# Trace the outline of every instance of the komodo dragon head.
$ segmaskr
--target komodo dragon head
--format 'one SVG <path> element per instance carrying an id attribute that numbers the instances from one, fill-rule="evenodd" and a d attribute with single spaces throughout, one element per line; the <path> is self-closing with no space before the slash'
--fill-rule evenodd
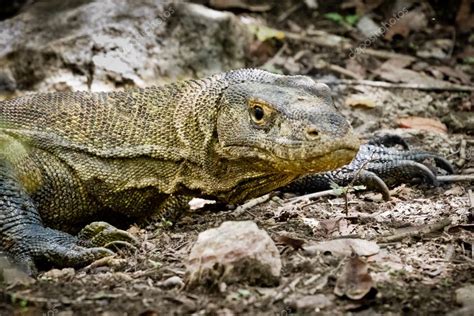
<path id="1" fill-rule="evenodd" d="M 223 95 L 217 121 L 217 129 L 218 139 L 224 153 L 233 158 L 248 158 L 254 164 L 260 163 L 278 172 L 299 175 L 333 170 L 350 162 L 356 154 L 360 144 L 348 122 L 336 108 L 332 100 L 329 87 L 324 84 L 314 82 L 311 78 L 303 76 L 281 76 L 258 70 L 242 70 L 226 73 L 229 84 Z"/>

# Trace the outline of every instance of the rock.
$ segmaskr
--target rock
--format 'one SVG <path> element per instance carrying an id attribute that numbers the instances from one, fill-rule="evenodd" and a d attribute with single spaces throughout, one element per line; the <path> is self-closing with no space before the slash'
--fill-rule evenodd
<path id="1" fill-rule="evenodd" d="M 200 5 L 179 2 L 138 0 L 101 1 L 97 0 L 77 0 L 69 1 L 52 0 L 48 1 L 36 1 L 24 7 L 20 14 L 0 22 L 0 89 L 7 91 L 14 89 L 47 91 L 66 90 L 81 90 L 104 91 L 126 86 L 141 86 L 164 83 L 187 77 L 202 76 L 244 66 L 246 47 L 250 44 L 251 34 L 233 13 L 215 11 Z"/>
<path id="2" fill-rule="evenodd" d="M 210 229 L 199 234 L 198 238 L 191 251 L 187 264 L 187 275 L 191 285 L 204 284 L 217 284 L 221 282 L 231 283 L 238 282 L 247 282 L 251 284 L 266 286 L 272 286 L 278 284 L 282 265 L 279 252 L 269 235 L 263 230 L 259 229 L 253 221 L 231 221 L 223 223 L 219 228 Z"/>
<path id="3" fill-rule="evenodd" d="M 26 273 L 18 266 L 11 262 L 9 258 L 4 253 L 0 252 L 0 284 L 9 285 L 19 284 L 26 285 L 32 285 L 36 281 Z"/>
<path id="4" fill-rule="evenodd" d="M 456 297 L 456 302 L 464 306 L 469 306 L 474 307 L 474 284 L 469 284 L 461 288 L 459 288 L 455 291 Z"/>
<path id="5" fill-rule="evenodd" d="M 172 276 L 162 282 L 159 283 L 159 287 L 160 286 L 164 288 L 169 288 L 178 287 L 180 288 L 184 286 L 184 282 L 182 280 L 179 276 Z"/>

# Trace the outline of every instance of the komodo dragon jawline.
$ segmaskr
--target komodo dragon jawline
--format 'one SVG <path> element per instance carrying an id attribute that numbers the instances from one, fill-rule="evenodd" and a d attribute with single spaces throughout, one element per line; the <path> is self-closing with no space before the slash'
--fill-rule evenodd
<path id="1" fill-rule="evenodd" d="M 131 238 L 125 233 L 104 222 L 92 222 L 119 218 L 126 223 L 171 207 L 178 207 L 191 196 L 211 197 L 225 202 L 238 203 L 284 186 L 296 179 L 287 189 L 303 190 L 327 187 L 330 180 L 343 183 L 348 181 L 356 169 L 375 152 L 380 161 L 371 164 L 361 178 L 368 183 L 385 185 L 371 170 L 388 178 L 401 170 L 410 175 L 422 175 L 433 180 L 434 176 L 429 169 L 417 162 L 427 157 L 433 157 L 450 172 L 449 162 L 428 153 L 398 152 L 379 144 L 366 144 L 352 164 L 334 172 L 321 175 L 316 173 L 334 170 L 352 161 L 361 146 L 346 120 L 335 108 L 328 87 L 307 77 L 275 75 L 261 70 L 237 70 L 200 80 L 191 80 L 166 86 L 109 93 L 72 92 L 29 95 L 0 103 L 0 247 L 32 273 L 38 265 L 81 266 L 112 252 L 99 246 L 110 240 Z M 72 236 L 87 225 L 77 236 Z"/>

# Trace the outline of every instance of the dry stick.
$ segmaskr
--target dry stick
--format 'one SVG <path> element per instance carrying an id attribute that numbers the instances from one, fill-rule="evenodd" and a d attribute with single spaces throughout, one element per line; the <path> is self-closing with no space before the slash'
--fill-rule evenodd
<path id="1" fill-rule="evenodd" d="M 470 204 L 471 214 L 471 216 L 474 216 L 474 195 L 472 190 L 470 188 L 468 191 L 468 196 Z M 472 250 L 474 253 L 474 248 Z"/>
<path id="2" fill-rule="evenodd" d="M 362 76 L 358 74 L 344 68 L 340 66 L 332 64 L 329 64 L 326 66 L 328 69 L 346 76 L 357 80 L 362 80 Z"/>
<path id="3" fill-rule="evenodd" d="M 282 14 L 277 18 L 277 22 L 280 23 L 284 21 L 292 14 L 300 8 L 303 4 L 301 1 L 300 3 L 298 3 L 293 6 L 285 12 Z"/>
<path id="4" fill-rule="evenodd" d="M 275 55 L 261 66 L 263 68 L 267 68 L 267 69 L 273 65 L 282 54 L 288 47 L 288 46 L 285 42 L 282 47 L 279 49 Z"/>
<path id="5" fill-rule="evenodd" d="M 399 241 L 407 237 L 413 237 L 418 236 L 420 237 L 428 234 L 442 229 L 447 226 L 451 224 L 452 220 L 449 218 L 445 218 L 435 223 L 423 226 L 420 230 L 415 231 L 403 232 L 388 236 L 382 236 L 376 241 L 379 243 L 389 243 Z"/>
<path id="6" fill-rule="evenodd" d="M 471 205 L 469 206 L 474 208 L 474 195 L 472 190 L 470 188 L 468 191 L 468 196 L 470 204 Z"/>
<path id="7" fill-rule="evenodd" d="M 348 216 L 348 192 L 351 187 L 352 189 L 355 182 L 359 176 L 362 170 L 364 170 L 365 166 L 370 162 L 373 160 L 373 155 L 374 157 L 375 152 L 373 152 L 368 160 L 363 163 L 358 169 L 354 175 L 353 179 L 351 181 L 347 187 L 347 189 L 344 193 L 345 205 L 346 216 Z"/>
<path id="8" fill-rule="evenodd" d="M 237 207 L 233 213 L 235 216 L 239 216 L 245 212 L 248 212 L 248 210 L 256 206 L 266 202 L 272 197 L 271 192 L 260 197 L 252 199 L 238 207 Z M 250 215 L 254 216 L 255 215 L 249 212 L 251 214 Z"/>
<path id="9" fill-rule="evenodd" d="M 436 179 L 441 182 L 448 182 L 467 181 L 474 181 L 474 175 L 464 175 L 460 174 L 462 175 L 447 175 L 437 176 Z"/>
<path id="10" fill-rule="evenodd" d="M 386 59 L 406 59 L 412 61 L 414 61 L 418 58 L 408 55 L 406 55 L 383 50 L 377 50 L 368 48 L 363 50 L 362 54 L 366 54 L 372 56 L 381 58 Z"/>
<path id="11" fill-rule="evenodd" d="M 460 167 L 464 165 L 466 161 L 466 151 L 467 143 L 466 139 L 462 139 L 460 145 L 459 157 L 460 157 L 458 161 L 455 162 L 455 164 L 459 167 Z"/>
<path id="12" fill-rule="evenodd" d="M 303 195 L 289 199 L 288 201 L 289 201 L 291 205 L 297 204 L 300 202 L 302 202 L 307 199 L 312 199 L 327 196 L 334 195 L 332 196 L 337 196 L 337 194 L 335 194 L 334 190 L 330 189 L 332 190 L 327 190 Z"/>
<path id="13" fill-rule="evenodd" d="M 470 92 L 474 91 L 474 87 L 456 84 L 438 85 L 423 84 L 403 83 L 393 83 L 381 81 L 363 80 L 341 79 L 335 80 L 319 80 L 319 82 L 330 84 L 360 85 L 373 86 L 373 87 L 390 88 L 413 89 L 429 91 L 453 91 Z"/>

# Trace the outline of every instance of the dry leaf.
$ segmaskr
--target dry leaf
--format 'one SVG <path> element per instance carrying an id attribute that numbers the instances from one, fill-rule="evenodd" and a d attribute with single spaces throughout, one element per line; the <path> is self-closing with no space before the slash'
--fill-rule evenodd
<path id="1" fill-rule="evenodd" d="M 471 0 L 462 0 L 456 17 L 456 23 L 459 28 L 462 32 L 467 32 L 474 28 L 474 13 L 471 13 Z"/>
<path id="2" fill-rule="evenodd" d="M 417 9 L 409 12 L 401 17 L 400 19 L 390 26 L 385 34 L 384 39 L 391 41 L 395 35 L 399 35 L 405 38 L 408 36 L 411 31 L 418 31 L 426 27 L 428 22 L 425 14 L 421 10 Z"/>
<path id="3" fill-rule="evenodd" d="M 281 31 L 262 25 L 254 24 L 248 24 L 248 28 L 251 33 L 253 33 L 260 42 L 263 42 L 270 39 L 276 39 L 281 41 L 286 38 L 285 37 L 285 33 Z"/>
<path id="4" fill-rule="evenodd" d="M 347 256 L 354 253 L 360 256 L 369 256 L 379 253 L 380 247 L 374 242 L 361 239 L 349 238 L 345 238 L 341 239 L 337 239 L 308 244 L 306 244 L 303 248 L 306 254 L 311 256 L 316 255 L 319 253 L 330 253 L 335 256 Z"/>
<path id="5" fill-rule="evenodd" d="M 373 108 L 377 105 L 376 104 L 374 99 L 370 97 L 365 95 L 359 95 L 355 94 L 348 96 L 345 101 L 345 104 L 349 106 L 356 107 Z"/>
<path id="6" fill-rule="evenodd" d="M 395 65 L 393 61 L 389 61 L 384 63 L 377 69 L 372 72 L 379 75 L 383 79 L 392 82 L 401 82 L 426 85 L 445 86 L 451 83 L 447 82 L 433 78 L 423 73 L 408 69 L 401 68 Z"/>
<path id="7" fill-rule="evenodd" d="M 359 300 L 363 298 L 367 293 L 369 293 L 374 284 L 373 280 L 368 271 L 368 264 L 359 257 L 358 256 L 354 256 L 349 259 L 344 268 L 341 274 L 338 278 L 334 289 L 334 293 L 339 296 L 344 296 L 344 295 L 353 300 Z"/>
<path id="8" fill-rule="evenodd" d="M 423 43 L 422 47 L 419 48 L 416 53 L 417 56 L 425 58 L 436 58 L 441 60 L 446 59 L 450 57 L 450 52 L 452 49 L 454 44 L 451 39 L 446 39 L 440 38 L 442 39 L 436 39 L 427 41 Z"/>
<path id="9" fill-rule="evenodd" d="M 364 78 L 367 72 L 365 67 L 358 62 L 355 58 L 350 58 L 346 60 L 346 63 L 345 68 L 350 71 L 358 75 L 362 78 Z"/>
<path id="10" fill-rule="evenodd" d="M 471 79 L 469 75 L 468 75 L 464 72 L 462 70 L 453 68 L 446 66 L 438 66 L 434 68 L 441 72 L 445 75 L 451 78 L 457 79 L 462 83 L 467 85 L 471 83 Z"/>
<path id="11" fill-rule="evenodd" d="M 302 246 L 305 242 L 304 240 L 290 237 L 289 236 L 279 235 L 281 236 L 277 236 L 275 241 L 278 243 L 283 244 L 287 246 L 290 246 L 295 250 L 303 249 Z"/>
<path id="12" fill-rule="evenodd" d="M 446 125 L 442 123 L 439 119 L 435 118 L 430 118 L 416 117 L 414 116 L 412 117 L 401 118 L 397 120 L 398 125 L 403 128 L 410 128 L 420 130 L 431 131 L 441 133 L 447 133 L 447 129 Z"/>
<path id="13" fill-rule="evenodd" d="M 191 210 L 196 210 L 202 208 L 207 205 L 210 204 L 214 204 L 217 202 L 213 200 L 208 200 L 200 198 L 194 198 L 188 203 L 189 205 Z"/>

